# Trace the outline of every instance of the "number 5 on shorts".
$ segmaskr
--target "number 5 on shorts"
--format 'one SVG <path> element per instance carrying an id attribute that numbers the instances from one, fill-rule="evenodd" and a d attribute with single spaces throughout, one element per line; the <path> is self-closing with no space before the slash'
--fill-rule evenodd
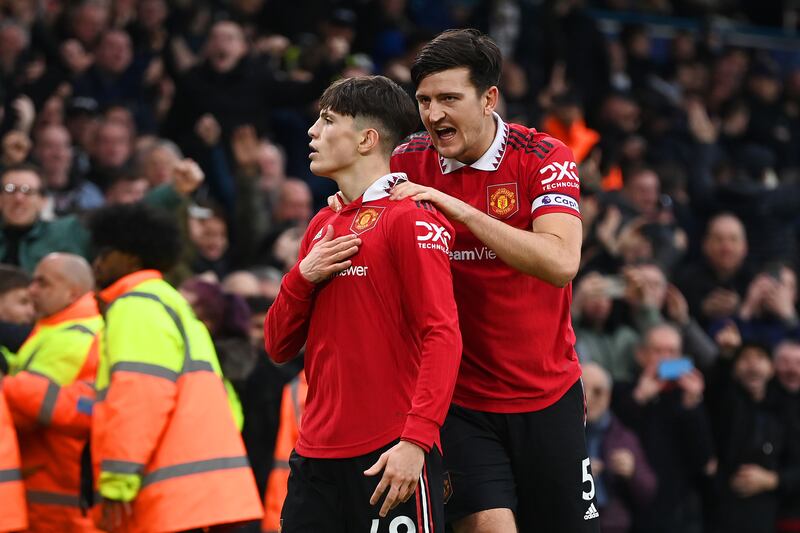
<path id="1" fill-rule="evenodd" d="M 582 481 L 584 485 L 587 481 L 590 485 L 589 492 L 582 492 L 582 496 L 584 500 L 592 500 L 595 494 L 595 487 L 593 478 L 589 470 L 590 466 L 590 460 L 587 456 L 582 462 Z"/>

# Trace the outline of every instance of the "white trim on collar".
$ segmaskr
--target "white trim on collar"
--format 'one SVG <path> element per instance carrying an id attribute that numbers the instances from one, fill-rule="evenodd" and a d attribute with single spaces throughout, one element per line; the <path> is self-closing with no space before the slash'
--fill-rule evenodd
<path id="1" fill-rule="evenodd" d="M 509 131 L 509 127 L 496 112 L 493 114 L 497 128 L 494 140 L 485 153 L 477 160 L 468 166 L 472 168 L 485 171 L 496 171 L 501 163 L 506 150 Z M 443 174 L 447 174 L 468 165 L 455 159 L 447 158 L 440 155 L 439 158 L 440 167 Z"/>
<path id="2" fill-rule="evenodd" d="M 362 203 L 378 200 L 388 197 L 392 188 L 399 183 L 408 181 L 408 176 L 404 173 L 391 173 L 380 177 L 367 188 L 362 197 Z"/>

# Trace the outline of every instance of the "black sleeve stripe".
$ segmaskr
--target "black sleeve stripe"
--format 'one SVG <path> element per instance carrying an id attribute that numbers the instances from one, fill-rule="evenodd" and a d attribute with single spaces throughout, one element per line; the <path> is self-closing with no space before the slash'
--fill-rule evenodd
<path id="1" fill-rule="evenodd" d="M 547 147 L 552 148 L 555 146 L 551 143 L 545 140 L 542 140 L 541 143 L 545 144 Z"/>
<path id="2" fill-rule="evenodd" d="M 509 138 L 513 138 L 520 141 L 524 143 L 528 143 L 528 137 L 525 135 L 521 133 L 514 130 L 509 130 Z"/>
<path id="3" fill-rule="evenodd" d="M 516 150 L 523 150 L 525 149 L 525 145 L 516 141 L 509 139 L 508 144 L 508 146 Z"/>
<path id="4" fill-rule="evenodd" d="M 547 154 L 552 150 L 539 143 L 535 143 L 537 144 L 529 145 L 525 148 L 526 153 L 534 153 L 538 156 L 543 159 L 545 154 Z"/>
<path id="5" fill-rule="evenodd" d="M 417 208 L 419 208 L 432 212 L 436 212 L 435 208 L 432 205 L 429 201 L 415 201 Z"/>

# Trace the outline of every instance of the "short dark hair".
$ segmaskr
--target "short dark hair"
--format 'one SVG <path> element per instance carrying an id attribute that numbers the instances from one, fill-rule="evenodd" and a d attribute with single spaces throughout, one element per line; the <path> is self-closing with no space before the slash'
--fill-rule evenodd
<path id="1" fill-rule="evenodd" d="M 361 76 L 337 80 L 324 91 L 319 103 L 321 110 L 329 110 L 339 114 L 375 122 L 382 139 L 386 152 L 390 153 L 400 141 L 418 129 L 419 117 L 415 104 L 409 94 L 391 80 L 383 76 Z"/>
<path id="2" fill-rule="evenodd" d="M 140 203 L 126 205 L 115 205 L 102 208 L 93 213 L 89 220 L 89 226 L 92 236 L 92 244 L 95 251 L 108 250 L 115 250 L 133 255 L 139 259 L 143 269 L 153 269 L 163 272 L 171 270 L 177 263 L 180 257 L 182 246 L 181 234 L 175 217 L 165 211 Z"/>
<path id="3" fill-rule="evenodd" d="M 17 289 L 29 287 L 32 278 L 24 271 L 16 266 L 4 264 L 0 264 L 0 296 Z"/>
<path id="4" fill-rule="evenodd" d="M 417 56 L 411 68 L 411 75 L 414 85 L 418 86 L 425 77 L 440 72 L 451 69 L 464 67 L 468 68 L 470 75 L 470 80 L 480 94 L 499 83 L 502 65 L 502 56 L 498 47 L 490 37 L 475 29 L 459 29 L 442 32 L 423 47 Z"/>
<path id="5" fill-rule="evenodd" d="M 44 181 L 39 167 L 31 163 L 23 162 L 0 169 L 0 181 L 8 174 L 14 172 L 29 172 L 35 174 L 42 184 L 43 187 Z"/>
<path id="6" fill-rule="evenodd" d="M 742 343 L 735 351 L 733 357 L 734 361 L 740 358 L 743 353 L 748 350 L 755 350 L 761 352 L 764 356 L 766 358 L 771 360 L 772 356 L 770 348 L 767 344 L 755 340 L 747 339 L 742 342 Z"/>

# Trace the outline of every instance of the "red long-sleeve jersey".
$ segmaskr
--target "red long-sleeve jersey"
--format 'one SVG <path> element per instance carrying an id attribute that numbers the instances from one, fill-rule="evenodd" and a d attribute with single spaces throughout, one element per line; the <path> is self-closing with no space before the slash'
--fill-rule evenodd
<path id="1" fill-rule="evenodd" d="M 277 362 L 289 361 L 305 343 L 305 366 L 309 389 L 296 449 L 301 456 L 317 458 L 343 458 L 364 455 L 400 437 L 428 450 L 439 441 L 439 433 L 453 393 L 462 347 L 449 262 L 454 232 L 449 222 L 428 203 L 388 200 L 388 192 L 396 182 L 407 179 L 404 174 L 388 174 L 375 181 L 360 198 L 344 206 L 338 214 L 325 207 L 311 221 L 301 244 L 298 262 L 284 278 L 278 295 L 265 320 L 265 351 Z M 328 225 L 332 225 L 336 237 L 354 232 L 363 242 L 350 267 L 317 286 L 307 281 L 299 271 L 299 263 L 324 234 Z"/>
<path id="2" fill-rule="evenodd" d="M 580 377 L 581 371 L 574 347 L 575 339 L 570 317 L 571 285 L 560 288 L 509 267 L 464 225 L 456 223 L 457 241 L 450 254 L 464 345 L 464 352 L 453 403 L 475 410 L 505 413 L 536 411 L 555 403 Z M 540 132 L 515 124 L 506 124 L 496 115 L 497 131 L 493 143 L 482 157 L 470 165 L 439 156 L 428 134 L 417 135 L 396 149 L 391 160 L 391 170 L 408 173 L 412 181 L 432 187 L 462 200 L 491 216 L 519 229 L 530 231 L 535 217 L 550 213 L 565 213 L 579 217 L 579 176 L 571 151 L 560 141 Z"/>

